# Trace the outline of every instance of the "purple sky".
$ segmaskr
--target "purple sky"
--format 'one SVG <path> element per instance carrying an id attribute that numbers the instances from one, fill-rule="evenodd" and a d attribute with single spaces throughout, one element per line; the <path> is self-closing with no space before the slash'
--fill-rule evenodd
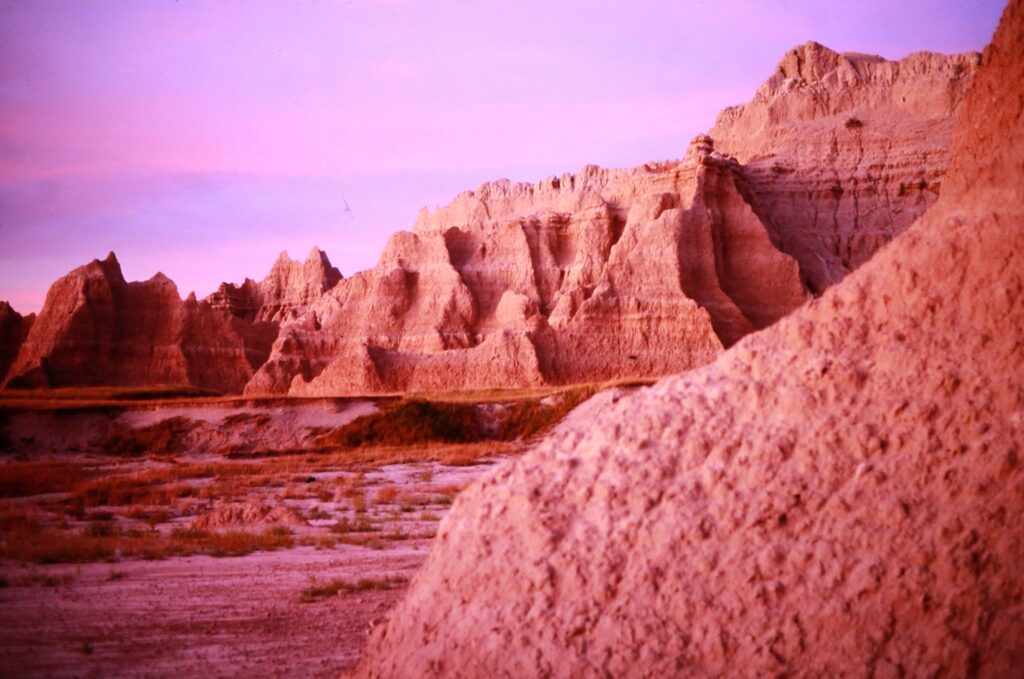
<path id="1" fill-rule="evenodd" d="M 115 250 L 130 281 L 163 271 L 177 282 L 181 293 L 209 294 L 220 281 L 264 277 L 280 250 L 302 259 L 315 243 L 325 250 L 345 275 L 373 266 L 390 232 L 409 228 L 419 207 L 443 204 L 460 191 L 500 177 L 533 181 L 592 163 L 616 167 L 681 156 L 690 137 L 711 127 L 718 109 L 748 100 L 786 50 L 811 38 L 840 51 L 862 51 L 896 59 L 918 50 L 956 52 L 983 48 L 997 24 L 1003 0 L 841 2 L 748 0 L 608 2 L 602 0 L 485 2 L 182 0 L 0 0 L 0 295 L 22 312 L 39 310 L 50 282 L 80 264 Z"/>

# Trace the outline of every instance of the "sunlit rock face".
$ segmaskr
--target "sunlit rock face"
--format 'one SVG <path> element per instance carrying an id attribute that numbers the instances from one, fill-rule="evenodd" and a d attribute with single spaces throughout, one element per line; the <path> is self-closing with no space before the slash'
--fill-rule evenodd
<path id="1" fill-rule="evenodd" d="M 732 160 L 714 152 L 711 139 L 701 136 L 683 161 L 622 170 L 592 168 L 534 185 L 496 182 L 459 196 L 448 207 L 420 215 L 412 232 L 395 233 L 376 267 L 342 282 L 302 317 L 284 328 L 269 359 L 247 388 L 247 393 L 325 394 L 353 390 L 463 389 L 490 386 L 525 386 L 664 374 L 705 364 L 746 333 L 774 322 L 808 298 L 795 260 L 777 250 L 737 188 L 739 166 Z"/>
<path id="2" fill-rule="evenodd" d="M 748 336 L 708 366 L 666 379 L 646 390 L 593 400 L 530 453 L 503 465 L 461 494 L 439 530 L 432 554 L 402 602 L 374 634 L 356 676 L 914 676 L 1015 676 L 1024 662 L 1024 533 L 1017 518 L 1024 510 L 1024 350 L 1024 115 L 1024 0 L 1012 1 L 959 111 L 941 196 L 931 209 L 869 261 L 816 299 L 764 331 Z"/>
<path id="3" fill-rule="evenodd" d="M 710 135 L 696 137 L 683 159 L 615 170 L 594 167 L 531 184 L 496 181 L 459 195 L 447 206 L 418 215 L 411 232 L 394 233 L 376 267 L 346 279 L 316 247 L 303 263 L 282 255 L 264 280 L 223 285 L 206 300 L 180 300 L 173 283 L 161 276 L 141 283 L 125 283 L 115 262 L 94 262 L 57 281 L 30 337 L 5 339 L 8 387 L 181 382 L 228 393 L 307 396 L 531 386 L 665 375 L 705 365 L 747 334 L 767 327 L 857 267 L 935 202 L 945 174 L 952 123 L 978 62 L 978 55 L 914 55 L 898 62 L 835 52 L 810 42 L 789 52 L 749 104 L 724 110 Z"/>
<path id="4" fill-rule="evenodd" d="M 750 190 L 749 199 L 781 249 L 797 258 L 812 290 L 818 293 L 869 259 L 882 246 L 920 217 L 938 199 L 945 175 L 954 121 L 981 58 L 977 53 L 950 56 L 921 52 L 895 62 L 863 54 L 840 54 L 812 41 L 788 52 L 750 103 L 722 110 L 711 133 L 719 149 L 734 156 L 743 164 L 742 175 Z"/>

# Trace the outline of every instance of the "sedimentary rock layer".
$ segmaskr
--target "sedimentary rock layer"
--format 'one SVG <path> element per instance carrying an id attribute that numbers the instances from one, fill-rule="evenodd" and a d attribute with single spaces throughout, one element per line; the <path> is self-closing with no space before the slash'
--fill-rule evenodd
<path id="1" fill-rule="evenodd" d="M 174 283 L 160 273 L 145 282 L 126 283 L 113 252 L 104 261 L 96 260 L 75 270 L 56 282 L 49 290 L 44 308 L 34 323 L 7 374 L 6 386 L 19 388 L 100 385 L 188 384 L 220 391 L 240 391 L 253 371 L 246 359 L 243 344 L 223 315 L 193 297 L 183 302 Z"/>
<path id="2" fill-rule="evenodd" d="M 449 206 L 420 216 L 413 231 L 394 235 L 376 268 L 342 282 L 300 319 L 283 328 L 270 357 L 245 392 L 311 394 L 538 385 L 664 374 L 708 363 L 721 348 L 799 306 L 807 297 L 796 262 L 774 248 L 766 230 L 739 193 L 736 162 L 714 152 L 711 139 L 701 136 L 684 161 L 619 171 L 592 168 L 536 185 L 497 182 L 461 195 Z"/>
<path id="3" fill-rule="evenodd" d="M 811 289 L 820 291 L 853 269 L 933 203 L 945 170 L 951 121 L 977 63 L 976 57 L 919 54 L 895 63 L 861 55 L 841 55 L 812 42 L 789 53 L 750 104 L 723 111 L 711 137 L 698 136 L 684 159 L 621 170 L 593 167 L 535 184 L 492 182 L 458 196 L 448 206 L 419 215 L 412 231 L 395 233 L 376 267 L 345 280 L 318 248 L 302 264 L 282 255 L 266 280 L 224 285 L 205 301 L 186 300 L 183 312 L 167 279 L 129 285 L 89 264 L 59 281 L 7 378 L 8 386 L 134 384 L 149 380 L 181 380 L 222 391 L 261 394 L 325 395 L 540 385 L 666 374 L 703 365 L 748 333 L 764 328 L 802 304 Z M 240 342 L 244 364 L 232 354 Z M 231 354 L 224 365 L 211 358 Z"/>
<path id="4" fill-rule="evenodd" d="M 946 168 L 953 123 L 981 56 L 976 53 L 949 56 L 924 52 L 896 61 L 860 54 L 840 54 L 812 41 L 787 53 L 750 103 L 722 110 L 711 133 L 721 151 L 734 155 L 740 163 L 755 211 L 761 216 L 781 249 L 797 258 L 813 291 L 820 292 L 869 259 L 873 253 L 916 220 L 937 200 Z"/>
<path id="5" fill-rule="evenodd" d="M 224 393 L 239 393 L 266 360 L 283 320 L 293 318 L 342 279 L 321 250 L 314 248 L 304 265 L 282 254 L 267 277 L 259 283 L 247 279 L 241 286 L 225 284 L 205 301 L 191 295 L 183 302 L 174 283 L 161 273 L 143 282 L 126 282 L 114 253 L 75 269 L 52 286 L 37 322 L 20 321 L 21 334 L 3 385 L 12 388 L 79 386 L 134 386 L 152 384 L 192 385 Z M 14 321 L 4 321 L 5 308 L 0 305 L 0 326 L 3 330 L 4 346 L 13 345 Z"/>
<path id="6" fill-rule="evenodd" d="M 504 465 L 461 494 L 439 531 L 432 554 L 403 601 L 373 637 L 359 676 L 781 676 L 1015 676 L 1024 662 L 1024 534 L 1017 518 L 1024 510 L 1024 387 L 1024 258 L 1019 249 L 1024 227 L 1024 1 L 1014 0 L 1007 9 L 961 111 L 943 194 L 933 209 L 870 261 L 817 299 L 764 332 L 748 336 L 708 367 L 677 376 L 579 417 L 526 456 Z"/>

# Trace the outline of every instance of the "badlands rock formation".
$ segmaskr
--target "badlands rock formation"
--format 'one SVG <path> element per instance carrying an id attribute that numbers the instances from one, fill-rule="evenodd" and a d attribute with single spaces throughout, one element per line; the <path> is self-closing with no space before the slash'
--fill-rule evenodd
<path id="1" fill-rule="evenodd" d="M 22 321 L 23 334 L 6 375 L 5 387 L 17 388 L 112 385 L 129 386 L 161 384 L 192 385 L 224 393 L 240 393 L 258 367 L 266 361 L 282 321 L 293 317 L 340 281 L 341 275 L 322 252 L 314 248 L 304 265 L 282 254 L 266 279 L 258 283 L 247 279 L 241 286 L 225 284 L 207 300 L 198 301 L 193 294 L 183 301 L 174 283 L 161 273 L 146 281 L 126 283 L 114 253 L 74 270 L 52 286 L 37 321 Z M 7 344 L 9 322 L 0 323 Z"/>
<path id="2" fill-rule="evenodd" d="M 945 170 L 951 122 L 976 67 L 977 55 L 944 56 L 921 53 L 895 63 L 860 55 L 840 55 L 812 42 L 789 53 L 750 104 L 724 111 L 710 136 L 697 137 L 683 160 L 609 171 L 592 166 L 532 185 L 498 181 L 459 195 L 449 206 L 420 214 L 412 231 L 395 233 L 376 267 L 346 280 L 316 248 L 304 264 L 282 257 L 265 280 L 223 285 L 205 301 L 180 304 L 169 280 L 125 284 L 118 273 L 106 284 L 98 261 L 59 281 L 6 379 L 11 387 L 86 384 L 129 384 L 174 380 L 231 393 L 317 395 L 530 386 L 667 374 L 703 365 L 751 331 L 764 328 L 783 316 L 860 264 L 933 203 Z M 142 320 L 132 305 L 151 294 L 159 303 L 138 313 L 171 315 Z"/>
<path id="3" fill-rule="evenodd" d="M 701 136 L 683 162 L 616 171 L 593 167 L 536 185 L 496 182 L 461 195 L 448 207 L 420 215 L 413 231 L 393 235 L 376 268 L 342 282 L 299 320 L 284 327 L 271 356 L 246 389 L 246 394 L 269 393 L 315 394 L 538 385 L 667 373 L 707 363 L 727 344 L 778 319 L 807 299 L 796 262 L 774 248 L 763 226 L 740 195 L 735 162 L 714 152 L 710 138 Z"/>
<path id="4" fill-rule="evenodd" d="M 247 278 L 241 285 L 225 283 L 207 299 L 213 307 L 227 311 L 232 315 L 248 322 L 281 322 L 299 317 L 311 305 L 343 279 L 340 271 L 331 264 L 326 254 L 314 246 L 304 263 L 292 260 L 286 252 L 282 252 L 266 278 L 259 282 Z"/>
<path id="5" fill-rule="evenodd" d="M 948 56 L 921 52 L 895 62 L 862 54 L 839 54 L 813 41 L 789 51 L 749 104 L 724 109 L 711 132 L 719 149 L 739 159 L 755 211 L 762 218 L 781 249 L 797 258 L 813 291 L 820 292 L 869 259 L 873 253 L 921 216 L 937 200 L 945 172 L 953 123 L 979 61 L 978 53 Z"/>
<path id="6" fill-rule="evenodd" d="M 13 309 L 9 303 L 0 301 L 0 381 L 2 381 L 5 374 L 16 357 L 21 345 L 24 341 L 35 318 L 34 314 L 23 317 Z"/>
<path id="7" fill-rule="evenodd" d="M 253 372 L 246 358 L 244 346 L 223 315 L 191 297 L 183 303 L 173 282 L 159 273 L 148 281 L 126 283 L 116 257 L 112 253 L 104 260 L 94 260 L 63 277 L 50 288 L 43 310 L 33 324 L 7 374 L 5 386 L 20 388 L 98 385 L 190 384 L 221 391 L 240 391 Z"/>
<path id="8" fill-rule="evenodd" d="M 933 208 L 877 256 L 819 298 L 765 331 L 747 337 L 712 364 L 627 396 L 562 429 L 529 454 L 499 468 L 463 493 L 442 524 L 432 554 L 387 625 L 378 629 L 358 673 L 363 676 L 1017 676 L 1024 665 L 1024 535 L 1018 518 L 1024 510 L 1024 254 L 1024 27 L 1024 0 L 1011 1 L 960 113 L 942 196 Z"/>

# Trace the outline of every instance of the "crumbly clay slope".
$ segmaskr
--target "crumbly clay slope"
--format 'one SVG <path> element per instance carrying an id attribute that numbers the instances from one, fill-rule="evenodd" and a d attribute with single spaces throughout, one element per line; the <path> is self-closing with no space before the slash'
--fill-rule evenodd
<path id="1" fill-rule="evenodd" d="M 431 557 L 386 625 L 376 630 L 358 676 L 777 676 L 1013 676 L 1024 666 L 1024 534 L 1018 518 L 1024 510 L 1024 259 L 1018 246 L 1024 236 L 1024 0 L 1012 0 L 988 49 L 957 124 L 946 188 L 937 205 L 881 253 L 822 297 L 767 330 L 747 337 L 708 367 L 670 378 L 594 413 L 585 424 L 568 425 L 528 455 L 499 468 L 463 493 L 442 524 Z"/>

